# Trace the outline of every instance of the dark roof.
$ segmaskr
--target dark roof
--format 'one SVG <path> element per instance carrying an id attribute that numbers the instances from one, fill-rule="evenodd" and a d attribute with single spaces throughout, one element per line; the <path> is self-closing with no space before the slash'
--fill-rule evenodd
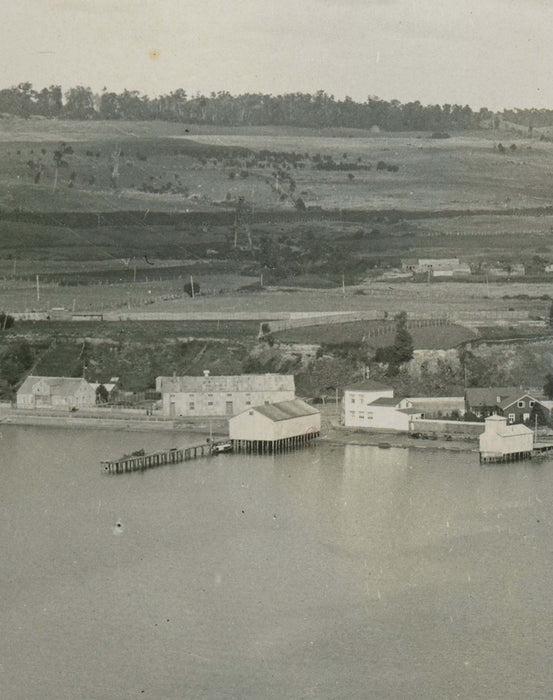
<path id="1" fill-rule="evenodd" d="M 285 391 L 295 392 L 294 375 L 284 375 L 272 373 L 258 375 L 251 374 L 233 375 L 223 375 L 193 376 L 189 375 L 177 376 L 158 376 L 156 382 L 162 393 L 230 392 Z"/>
<path id="2" fill-rule="evenodd" d="M 412 415 L 416 414 L 420 414 L 423 412 L 419 409 L 415 408 L 406 408 L 404 409 L 398 409 L 398 411 L 403 413 L 406 414 Z"/>
<path id="3" fill-rule="evenodd" d="M 392 387 L 370 379 L 366 379 L 357 383 L 349 385 L 344 388 L 345 391 L 359 391 L 388 390 L 392 390 Z"/>
<path id="4" fill-rule="evenodd" d="M 267 417 L 273 421 L 278 421 L 311 415 L 315 415 L 321 412 L 300 399 L 294 399 L 294 400 L 265 404 L 246 409 L 249 411 L 253 410 Z"/>
<path id="5" fill-rule="evenodd" d="M 507 399 L 520 395 L 523 391 L 520 387 L 509 386 L 505 387 L 468 388 L 465 393 L 467 401 L 470 407 L 487 406 L 493 406 L 502 404 Z"/>
<path id="6" fill-rule="evenodd" d="M 541 403 L 548 400 L 542 395 L 539 394 L 528 392 L 519 393 L 516 395 L 512 395 L 504 400 L 501 404 L 501 408 L 503 409 L 507 408 L 513 404 L 525 398 L 528 398 L 537 402 L 537 403 Z"/>
<path id="7" fill-rule="evenodd" d="M 386 406 L 395 407 L 400 403 L 401 399 L 399 398 L 381 397 L 371 402 L 370 402 L 369 406 Z"/>

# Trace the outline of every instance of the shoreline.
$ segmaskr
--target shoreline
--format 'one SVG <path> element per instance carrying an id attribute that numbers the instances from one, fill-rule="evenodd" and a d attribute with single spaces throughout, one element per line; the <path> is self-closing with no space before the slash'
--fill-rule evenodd
<path id="1" fill-rule="evenodd" d="M 0 410 L 0 425 L 27 426 L 86 429 L 119 429 L 132 432 L 153 432 L 157 431 L 187 434 L 210 432 L 209 420 L 178 422 L 168 419 L 151 420 L 137 417 L 113 418 L 82 416 L 71 414 L 66 416 L 41 414 L 35 412 L 23 413 L 9 409 L 4 411 Z M 455 452 L 478 452 L 477 441 L 472 439 L 447 441 L 439 438 L 435 440 L 413 439 L 407 434 L 382 431 L 363 431 L 350 429 L 330 423 L 327 418 L 327 431 L 317 440 L 318 444 L 333 445 L 354 445 L 379 447 L 445 450 Z M 217 439 L 228 439 L 228 431 L 223 429 L 224 419 L 213 419 L 213 426 L 212 438 Z"/>

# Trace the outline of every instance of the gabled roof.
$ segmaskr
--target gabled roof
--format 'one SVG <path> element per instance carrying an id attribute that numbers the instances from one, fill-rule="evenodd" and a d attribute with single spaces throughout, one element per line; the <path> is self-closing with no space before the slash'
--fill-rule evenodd
<path id="1" fill-rule="evenodd" d="M 394 389 L 392 387 L 370 379 L 367 379 L 356 383 L 349 385 L 344 388 L 345 391 L 369 391 L 390 390 Z"/>
<path id="2" fill-rule="evenodd" d="M 81 378 L 53 377 L 49 377 L 35 376 L 31 375 L 24 381 L 19 390 L 22 394 L 27 393 L 31 393 L 35 386 L 40 382 L 44 383 L 49 387 L 52 394 L 59 396 L 71 396 L 84 385 L 88 385 L 85 379 Z"/>
<path id="3" fill-rule="evenodd" d="M 367 404 L 369 406 L 382 406 L 395 407 L 401 402 L 401 398 L 385 397 L 381 397 Z"/>
<path id="4" fill-rule="evenodd" d="M 496 427 L 492 429 L 494 433 L 502 437 L 512 437 L 522 435 L 534 434 L 532 430 L 522 424 L 515 424 L 507 425 L 505 416 L 492 415 L 486 418 L 486 425 L 493 423 L 500 424 Z"/>
<path id="5" fill-rule="evenodd" d="M 471 407 L 500 405 L 504 401 L 519 394 L 523 391 L 520 387 L 509 386 L 505 387 L 468 388 L 467 387 L 465 394 L 467 402 Z"/>
<path id="6" fill-rule="evenodd" d="M 506 409 L 515 403 L 521 400 L 526 399 L 532 400 L 548 408 L 547 404 L 550 402 L 531 393 L 527 392 L 521 393 L 515 396 L 511 396 L 505 399 L 501 404 L 501 409 Z"/>
<path id="7" fill-rule="evenodd" d="M 246 392 L 259 391 L 295 391 L 294 375 L 268 374 L 259 375 L 250 374 L 236 375 L 194 376 L 158 377 L 156 382 L 161 392 L 178 393 L 194 393 L 231 392 L 242 391 Z"/>
<path id="8" fill-rule="evenodd" d="M 320 414 L 319 410 L 300 399 L 294 399 L 294 400 L 265 404 L 246 409 L 241 415 L 247 411 L 255 411 L 275 422 L 300 417 Z"/>

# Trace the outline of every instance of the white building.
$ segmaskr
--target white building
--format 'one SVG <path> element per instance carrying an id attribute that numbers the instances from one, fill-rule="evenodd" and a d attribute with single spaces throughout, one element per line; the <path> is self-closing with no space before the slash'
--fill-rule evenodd
<path id="1" fill-rule="evenodd" d="M 29 375 L 25 380 L 17 392 L 16 404 L 18 408 L 78 408 L 94 406 L 96 402 L 96 392 L 94 387 L 83 378 L 45 377 Z"/>
<path id="2" fill-rule="evenodd" d="M 320 411 L 300 399 L 265 404 L 251 407 L 229 419 L 229 437 L 233 445 L 233 449 L 238 451 L 275 452 L 304 446 L 320 435 L 321 423 Z"/>
<path id="3" fill-rule="evenodd" d="M 345 387 L 343 403 L 344 423 L 347 426 L 356 426 L 360 425 L 365 426 L 366 407 L 378 398 L 393 398 L 394 392 L 393 388 L 372 380 L 368 379 Z"/>
<path id="4" fill-rule="evenodd" d="M 486 418 L 485 423 L 485 430 L 479 437 L 480 460 L 484 462 L 489 461 L 504 461 L 522 458 L 531 454 L 533 450 L 533 431 L 521 424 L 507 425 L 507 418 L 499 415 L 493 415 Z"/>
<path id="5" fill-rule="evenodd" d="M 156 390 L 162 394 L 162 408 L 164 415 L 171 417 L 214 416 L 230 416 L 254 406 L 295 399 L 295 384 L 293 375 L 280 375 L 280 374 L 212 376 L 206 371 L 203 376 L 188 376 L 156 377 Z"/>
<path id="6" fill-rule="evenodd" d="M 368 380 L 349 386 L 344 390 L 343 413 L 343 422 L 346 427 L 356 427 L 409 432 L 409 420 L 422 418 L 424 414 L 421 410 L 413 407 L 412 400 L 407 398 L 394 398 L 394 390 L 390 387 L 371 380 Z"/>
<path id="7" fill-rule="evenodd" d="M 430 274 L 434 277 L 452 277 L 458 275 L 471 275 L 471 269 L 469 265 L 460 261 L 459 258 L 440 258 L 436 259 L 418 259 L 418 261 L 410 260 L 406 260 L 402 262 L 403 269 L 420 274 L 425 273 Z"/>
<path id="8" fill-rule="evenodd" d="M 411 401 L 405 397 L 404 399 L 382 397 L 373 401 L 365 407 L 363 411 L 350 411 L 349 422 L 347 415 L 345 419 L 345 425 L 349 427 L 361 427 L 380 430 L 386 430 L 404 432 L 409 432 L 410 428 L 410 421 L 421 419 L 424 414 L 418 409 L 413 408 Z"/>

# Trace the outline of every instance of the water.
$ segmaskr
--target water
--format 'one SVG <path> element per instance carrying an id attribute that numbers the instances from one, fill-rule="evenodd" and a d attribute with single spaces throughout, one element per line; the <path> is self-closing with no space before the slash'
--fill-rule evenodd
<path id="1" fill-rule="evenodd" d="M 100 472 L 99 460 L 143 447 L 154 449 L 183 443 L 171 435 L 2 426 L 0 513 L 0 697 L 10 700 L 152 698 L 156 699 L 283 698 L 471 698 L 550 698 L 553 686 L 550 652 L 553 635 L 553 461 L 480 467 L 476 455 L 435 451 L 321 446 L 292 456 L 250 457 L 228 455 L 126 475 L 106 476 Z"/>

